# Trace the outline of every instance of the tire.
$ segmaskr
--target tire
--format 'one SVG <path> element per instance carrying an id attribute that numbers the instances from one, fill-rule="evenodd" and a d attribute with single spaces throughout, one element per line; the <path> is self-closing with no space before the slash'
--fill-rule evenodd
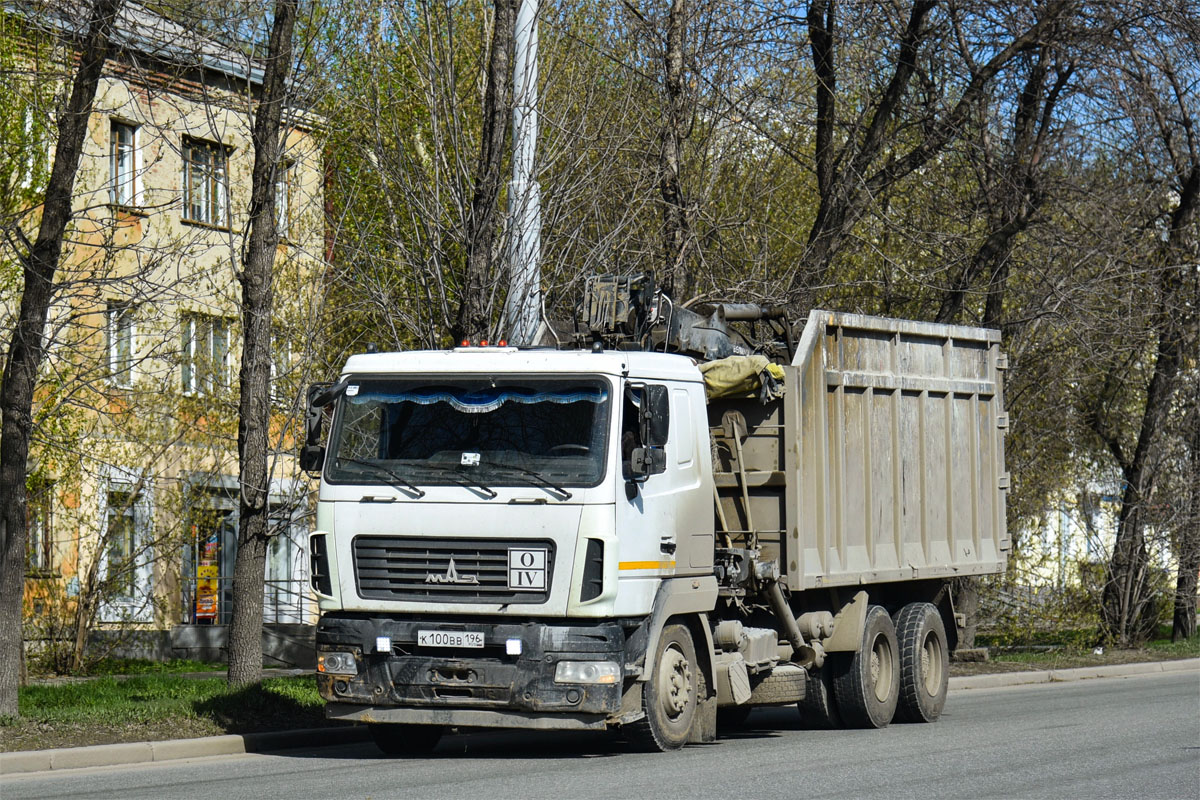
<path id="1" fill-rule="evenodd" d="M 834 687 L 838 709 L 846 726 L 854 728 L 881 728 L 887 726 L 895 715 L 899 697 L 899 649 L 894 625 L 886 610 L 879 606 L 871 606 L 867 612 L 860 651 L 839 665 L 835 664 Z"/>
<path id="2" fill-rule="evenodd" d="M 799 702 L 806 695 L 807 671 L 800 667 L 789 665 L 778 665 L 764 679 L 754 686 L 749 702 L 756 706 L 784 706 Z"/>
<path id="3" fill-rule="evenodd" d="M 936 607 L 929 603 L 910 603 L 902 608 L 896 619 L 900 658 L 900 675 L 899 702 L 894 720 L 904 722 L 935 722 L 940 715 L 947 697 L 949 670 L 949 646 L 943 620 Z"/>
<path id="4" fill-rule="evenodd" d="M 843 725 L 835 702 L 833 679 L 833 665 L 836 660 L 842 658 L 842 654 L 828 654 L 823 666 L 810 669 L 807 674 L 805 696 L 797 705 L 803 726 L 810 729 L 837 729 Z"/>
<path id="5" fill-rule="evenodd" d="M 368 729 L 375 744 L 385 755 L 394 756 L 417 755 L 427 754 L 433 751 L 445 731 L 441 726 L 394 724 L 368 724 Z"/>
<path id="6" fill-rule="evenodd" d="M 633 745 L 645 751 L 662 752 L 680 749 L 690 738 L 698 707 L 699 692 L 703 690 L 703 677 L 699 670 L 692 636 L 685 626 L 673 623 L 663 629 L 655 651 L 652 672 L 642 691 L 642 708 L 646 717 L 629 726 L 628 738 Z"/>

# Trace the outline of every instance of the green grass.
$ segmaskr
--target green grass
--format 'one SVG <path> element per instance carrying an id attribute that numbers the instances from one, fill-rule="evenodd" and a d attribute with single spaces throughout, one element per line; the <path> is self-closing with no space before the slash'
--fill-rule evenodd
<path id="1" fill-rule="evenodd" d="M 298 676 L 267 679 L 259 686 L 231 690 L 223 678 L 192 679 L 160 674 L 147 674 L 126 679 L 103 677 L 94 680 L 56 685 L 21 687 L 19 699 L 22 718 L 43 723 L 108 723 L 154 722 L 176 718 L 210 718 L 225 727 L 253 729 L 273 719 L 311 717 L 316 722 L 321 718 L 323 705 L 312 676 Z"/>
<path id="2" fill-rule="evenodd" d="M 1146 644 L 1147 649 L 1166 658 L 1185 658 L 1200 657 L 1200 635 L 1175 643 L 1170 641 L 1170 626 L 1165 626 L 1160 632 L 1160 637 Z"/>
<path id="3" fill-rule="evenodd" d="M 1137 662 L 1200 657 L 1200 636 L 1176 643 L 1170 641 L 1171 627 L 1167 625 L 1160 627 L 1157 637 L 1139 648 L 1122 649 L 1105 646 L 1103 653 L 1096 655 L 1093 651 L 1094 643 L 1099 640 L 1099 632 L 1095 630 L 1074 630 L 1040 632 L 1022 645 L 1034 645 L 1052 648 L 1043 650 L 1005 650 L 1002 645 L 1009 643 L 1000 637 L 978 636 L 978 645 L 991 647 L 992 661 L 1047 666 L 1081 666 L 1095 664 Z"/>
<path id="4" fill-rule="evenodd" d="M 89 666 L 82 674 L 87 675 L 137 675 L 149 673 L 175 673 L 222 672 L 226 671 L 226 665 L 218 662 L 206 662 L 187 659 L 173 659 L 166 661 L 154 661 L 143 659 L 105 658 Z"/>

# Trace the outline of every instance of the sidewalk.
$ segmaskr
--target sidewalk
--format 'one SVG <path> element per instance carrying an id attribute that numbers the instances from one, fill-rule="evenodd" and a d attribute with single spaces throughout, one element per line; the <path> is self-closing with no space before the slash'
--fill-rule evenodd
<path id="1" fill-rule="evenodd" d="M 278 751 L 292 748 L 331 746 L 361 742 L 369 739 L 366 726 L 348 726 L 344 728 L 326 728 L 162 741 L 128 743 L 33 751 L 24 751 L 0 754 L 0 776 L 56 770 L 166 761 L 177 759 Z M 1158 662 L 1146 662 L 1083 668 L 985 674 L 950 678 L 949 685 L 951 691 L 994 688 L 1019 685 L 1076 681 L 1095 678 L 1113 678 L 1172 672 L 1200 671 L 1200 658 Z"/>

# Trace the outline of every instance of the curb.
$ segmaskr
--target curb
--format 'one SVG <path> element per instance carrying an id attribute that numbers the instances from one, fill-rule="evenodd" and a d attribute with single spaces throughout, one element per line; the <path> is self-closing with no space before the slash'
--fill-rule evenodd
<path id="1" fill-rule="evenodd" d="M 275 751 L 301 747 L 342 745 L 366 741 L 369 737 L 366 726 L 345 726 L 262 733 L 226 735 L 188 739 L 124 743 L 44 750 L 0 753 L 0 775 L 155 762 L 189 758 Z"/>
<path id="2" fill-rule="evenodd" d="M 949 679 L 949 690 L 981 689 L 1045 683 L 1068 682 L 1095 678 L 1118 677 L 1130 677 L 1139 675 L 1200 670 L 1200 658 L 1158 662 L 1138 662 L 1127 664 L 1052 670 L 1012 672 L 953 677 Z"/>
<path id="3" fill-rule="evenodd" d="M 147 742 L 139 742 L 34 751 L 0 753 L 0 776 L 90 767 L 133 764 L 212 756 L 267 752 L 292 748 L 341 745 L 366 741 L 370 738 L 366 726 L 351 726 Z M 1108 666 L 950 677 L 948 689 L 958 691 L 1045 683 L 1068 682 L 1096 678 L 1130 677 L 1140 675 L 1200 670 L 1200 658 L 1160 662 L 1143 662 Z"/>

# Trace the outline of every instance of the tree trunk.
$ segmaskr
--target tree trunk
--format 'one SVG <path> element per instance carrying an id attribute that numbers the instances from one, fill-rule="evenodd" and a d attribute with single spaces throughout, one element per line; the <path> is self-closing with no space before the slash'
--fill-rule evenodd
<path id="1" fill-rule="evenodd" d="M 1196 632 L 1198 578 L 1200 578 L 1200 385 L 1196 385 L 1193 390 L 1194 401 L 1187 419 L 1190 423 L 1189 447 L 1186 461 L 1185 480 L 1191 480 L 1187 491 L 1188 505 L 1177 541 L 1178 570 L 1173 608 L 1172 641 L 1176 642 L 1194 637 Z"/>
<path id="2" fill-rule="evenodd" d="M 1197 607 L 1198 575 L 1200 571 L 1200 534 L 1194 521 L 1185 548 L 1179 555 L 1179 562 L 1174 602 L 1172 626 L 1172 643 L 1195 637 L 1197 630 Z"/>
<path id="3" fill-rule="evenodd" d="M 686 5 L 684 0 L 672 0 L 669 16 L 664 60 L 665 65 L 666 115 L 662 129 L 659 184 L 663 205 L 663 220 L 662 229 L 664 253 L 663 287 L 667 294 L 682 302 L 692 294 L 691 277 L 686 264 L 689 224 L 686 199 L 680 178 L 685 122 L 688 104 L 684 76 L 684 49 L 686 18 Z"/>
<path id="4" fill-rule="evenodd" d="M 493 272 L 493 260 L 505 140 L 510 126 L 512 109 L 508 97 L 511 76 L 518 0 L 495 0 L 495 12 L 484 104 L 481 150 L 476 170 L 474 192 L 467 224 L 467 263 L 452 335 L 455 342 L 486 335 L 489 327 L 488 308 L 486 300 L 487 284 Z"/>
<path id="5" fill-rule="evenodd" d="M 266 555 L 269 532 L 269 455 L 271 328 L 273 301 L 273 266 L 279 239 L 275 198 L 275 177 L 281 150 L 282 125 L 298 0 L 278 0 L 269 42 L 266 69 L 252 134 L 255 152 L 250 211 L 250 232 L 241 273 L 243 341 L 240 383 L 238 443 L 240 492 L 238 546 L 234 570 L 233 609 L 229 638 L 229 684 L 238 686 L 260 681 L 262 668 L 262 628 Z"/>
<path id="6" fill-rule="evenodd" d="M 966 576 L 954 579 L 952 586 L 955 612 L 963 615 L 965 621 L 963 627 L 959 629 L 958 636 L 957 649 L 974 649 L 978 626 L 980 598 L 979 587 L 979 578 L 972 576 Z"/>
<path id="7" fill-rule="evenodd" d="M 24 282 L 16 324 L 5 363 L 0 398 L 3 419 L 0 437 L 0 620 L 0 716 L 18 716 L 18 684 L 23 646 L 22 613 L 26 552 L 27 464 L 33 425 L 33 397 L 39 369 L 45 353 L 44 334 L 66 227 L 71 218 L 74 187 L 92 106 L 109 49 L 112 21 L 121 5 L 121 0 L 97 0 L 90 8 L 88 27 L 67 105 L 59 111 L 57 143 L 37 238 L 21 259 Z"/>
<path id="8" fill-rule="evenodd" d="M 1136 474 L 1126 473 L 1126 483 L 1119 515 L 1116 541 L 1109 564 L 1102 596 L 1101 618 L 1107 638 L 1117 645 L 1126 646 L 1138 643 L 1144 638 L 1139 622 L 1147 601 L 1147 582 L 1148 556 L 1145 544 L 1143 510 L 1144 493 L 1140 484 L 1143 478 L 1141 469 Z"/>

